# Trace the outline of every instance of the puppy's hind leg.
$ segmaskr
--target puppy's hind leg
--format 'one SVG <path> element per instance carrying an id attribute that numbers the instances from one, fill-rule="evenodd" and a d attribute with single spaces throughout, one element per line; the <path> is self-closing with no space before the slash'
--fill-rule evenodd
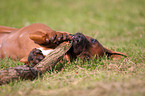
<path id="1" fill-rule="evenodd" d="M 3 26 L 0 26 L 0 32 L 1 32 L 9 33 L 18 29 L 15 28 Z"/>

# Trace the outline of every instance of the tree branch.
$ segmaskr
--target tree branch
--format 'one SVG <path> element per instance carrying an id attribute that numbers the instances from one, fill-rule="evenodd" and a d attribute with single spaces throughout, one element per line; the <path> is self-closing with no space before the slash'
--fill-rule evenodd
<path id="1" fill-rule="evenodd" d="M 29 67 L 25 65 L 15 67 L 11 67 L 7 69 L 1 70 L 0 73 L 0 85 L 8 83 L 11 81 L 14 81 L 20 79 L 28 79 L 32 80 L 36 78 L 40 75 L 44 74 L 46 71 L 50 71 L 57 63 L 58 62 L 62 59 L 66 52 L 71 48 L 72 44 L 72 42 L 64 42 L 62 43 L 50 53 L 46 56 L 43 60 L 33 67 Z"/>

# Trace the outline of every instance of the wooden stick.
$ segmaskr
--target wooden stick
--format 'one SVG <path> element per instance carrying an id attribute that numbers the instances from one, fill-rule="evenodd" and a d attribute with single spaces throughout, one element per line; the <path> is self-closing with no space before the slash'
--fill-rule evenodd
<path id="1" fill-rule="evenodd" d="M 8 83 L 11 81 L 13 81 L 21 79 L 28 79 L 32 80 L 39 76 L 40 75 L 41 75 L 47 71 L 53 70 L 52 69 L 57 63 L 58 62 L 62 59 L 65 54 L 71 47 L 72 46 L 72 42 L 64 42 L 62 43 L 50 53 L 46 56 L 43 60 L 33 67 L 29 67 L 25 65 L 14 67 L 13 67 L 6 69 L 0 71 L 0 85 Z"/>

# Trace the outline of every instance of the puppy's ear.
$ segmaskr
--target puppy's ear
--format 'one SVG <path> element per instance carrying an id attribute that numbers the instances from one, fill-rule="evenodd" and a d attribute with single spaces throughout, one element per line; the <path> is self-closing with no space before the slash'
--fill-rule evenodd
<path id="1" fill-rule="evenodd" d="M 115 59 L 119 59 L 123 57 L 127 57 L 129 56 L 125 54 L 120 52 L 116 52 L 106 48 L 104 48 L 105 50 L 106 55 L 110 58 Z"/>

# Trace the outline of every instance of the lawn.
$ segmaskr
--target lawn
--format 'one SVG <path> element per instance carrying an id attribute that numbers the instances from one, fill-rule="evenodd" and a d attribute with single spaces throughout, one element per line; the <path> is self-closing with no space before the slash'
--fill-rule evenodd
<path id="1" fill-rule="evenodd" d="M 22 0 L 0 0 L 0 25 L 14 27 L 19 28 L 35 23 L 42 23 L 47 25 L 55 30 L 66 31 L 72 33 L 80 32 L 90 36 L 98 40 L 104 46 L 113 50 L 125 53 L 130 57 L 119 60 L 109 60 L 105 57 L 100 60 L 91 60 L 88 62 L 84 62 L 78 59 L 68 64 L 63 64 L 59 63 L 52 72 L 48 72 L 44 74 L 43 78 L 38 78 L 33 81 L 25 80 L 21 80 L 5 85 L 0 86 L 0 96 L 48 96 L 65 96 L 63 95 L 72 96 L 145 96 L 145 10 L 145 0 Z M 14 61 L 9 58 L 0 60 L 0 69 L 2 69 L 19 65 L 24 65 L 18 61 Z M 59 70 L 60 65 L 64 67 L 60 70 Z"/>

